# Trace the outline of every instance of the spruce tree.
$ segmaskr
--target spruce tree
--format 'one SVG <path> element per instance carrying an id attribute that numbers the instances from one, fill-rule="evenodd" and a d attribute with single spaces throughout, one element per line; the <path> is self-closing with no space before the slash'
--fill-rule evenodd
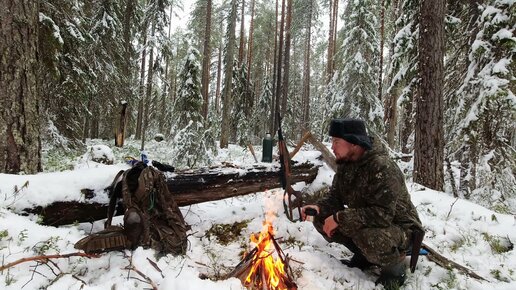
<path id="1" fill-rule="evenodd" d="M 387 89 L 386 93 L 393 96 L 394 100 L 390 101 L 389 106 L 396 106 L 396 114 L 400 117 L 393 119 L 399 126 L 391 126 L 400 128 L 398 134 L 390 133 L 399 136 L 399 147 L 403 153 L 409 154 L 412 150 L 412 145 L 409 141 L 414 129 L 414 115 L 413 102 L 417 87 L 418 81 L 418 38 L 419 20 L 417 16 L 419 7 L 419 0 L 402 0 L 400 4 L 400 11 L 398 19 L 396 21 L 395 36 L 392 42 L 393 49 L 393 53 L 388 63 L 387 75 L 393 76 Z"/>
<path id="2" fill-rule="evenodd" d="M 40 87 L 41 107 L 43 113 L 45 126 L 42 137 L 47 142 L 51 144 L 57 143 L 64 148 L 68 145 L 77 145 L 82 138 L 85 127 L 89 127 L 89 122 L 91 118 L 91 113 L 88 109 L 88 104 L 96 92 L 95 80 L 96 76 L 90 51 L 88 51 L 93 39 L 89 29 L 89 21 L 85 13 L 83 1 L 46 0 L 40 1 L 39 22 L 39 53 L 41 69 L 38 74 Z M 56 138 L 52 136 L 61 136 L 61 138 Z"/>
<path id="3" fill-rule="evenodd" d="M 201 114 L 202 103 L 203 101 L 201 93 L 201 65 L 199 61 L 199 52 L 194 47 L 190 46 L 185 60 L 185 64 L 179 76 L 180 85 L 178 91 L 173 113 L 176 121 L 172 129 L 172 140 L 171 145 L 174 152 L 174 158 L 173 163 L 177 166 L 182 166 L 193 167 L 197 165 L 204 165 L 210 160 L 210 154 L 206 150 L 214 148 L 214 139 Z"/>
<path id="4" fill-rule="evenodd" d="M 338 91 L 334 98 L 335 101 L 332 110 L 332 117 L 353 117 L 367 120 L 370 130 L 378 133 L 383 131 L 382 125 L 383 111 L 381 104 L 377 97 L 377 83 L 376 78 L 378 71 L 377 67 L 378 59 L 378 47 L 379 41 L 377 28 L 379 28 L 375 14 L 378 8 L 375 1 L 364 0 L 362 1 L 353 1 L 349 2 L 344 14 L 345 20 L 345 25 L 343 28 L 344 40 L 342 45 L 343 61 L 343 67 Z"/>
<path id="5" fill-rule="evenodd" d="M 272 104 L 272 99 L 273 95 L 271 82 L 269 78 L 266 78 L 263 88 L 259 97 L 254 111 L 254 115 L 252 123 L 254 125 L 254 129 L 255 135 L 261 139 L 267 133 L 272 133 L 268 132 L 269 128 L 269 124 L 270 112 Z"/>
<path id="6" fill-rule="evenodd" d="M 251 119 L 253 107 L 253 102 L 254 96 L 252 92 L 252 85 L 248 82 L 247 73 L 247 68 L 245 63 L 243 63 L 238 71 L 238 73 L 235 77 L 235 88 L 234 86 L 235 104 L 233 118 L 233 122 L 235 127 L 235 131 L 237 135 L 237 140 L 240 146 L 245 146 L 251 142 L 252 142 L 252 126 L 253 120 Z"/>
<path id="7" fill-rule="evenodd" d="M 504 1 L 489 1 L 488 5 L 480 6 L 479 17 L 475 24 L 477 32 L 472 40 L 468 56 L 470 62 L 461 86 L 457 92 L 457 102 L 448 108 L 449 124 L 454 122 L 453 131 L 448 136 L 449 159 L 459 161 L 461 165 L 460 189 L 462 194 L 467 198 L 471 197 L 482 204 L 501 209 L 506 209 L 508 205 L 505 201 L 513 199 L 516 195 L 514 172 L 516 166 L 514 145 L 516 108 L 514 80 L 515 76 L 516 42 L 511 31 L 515 30 L 516 16 L 516 3 Z"/>

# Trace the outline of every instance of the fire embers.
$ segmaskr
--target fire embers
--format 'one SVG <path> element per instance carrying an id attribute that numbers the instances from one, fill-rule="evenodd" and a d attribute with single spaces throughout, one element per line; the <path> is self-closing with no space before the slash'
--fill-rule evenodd
<path id="1" fill-rule="evenodd" d="M 288 263 L 290 259 L 283 252 L 273 235 L 273 229 L 271 223 L 266 223 L 261 233 L 251 235 L 251 241 L 256 244 L 255 248 L 245 255 L 243 259 L 228 276 L 239 278 L 247 289 L 297 289 L 297 285 L 293 282 L 291 270 Z"/>

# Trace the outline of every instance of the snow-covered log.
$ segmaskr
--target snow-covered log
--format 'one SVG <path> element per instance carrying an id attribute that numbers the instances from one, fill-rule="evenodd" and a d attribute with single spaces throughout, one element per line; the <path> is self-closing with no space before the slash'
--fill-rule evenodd
<path id="1" fill-rule="evenodd" d="M 281 187 L 279 176 L 279 168 L 258 166 L 246 169 L 231 167 L 221 167 L 191 171 L 179 172 L 167 179 L 169 191 L 173 194 L 179 206 L 186 206 L 199 203 L 218 200 L 263 191 L 270 189 Z M 23 209 L 22 213 L 40 215 L 42 224 L 55 226 L 80 222 L 90 222 L 106 218 L 108 203 L 90 202 L 96 196 L 92 190 L 83 189 L 84 199 L 72 201 L 56 201 L 49 205 Z M 301 182 L 311 183 L 317 175 L 319 166 L 309 163 L 293 165 L 291 177 L 294 183 Z M 115 214 L 122 214 L 120 207 Z M 100 193 L 107 195 L 107 190 Z"/>

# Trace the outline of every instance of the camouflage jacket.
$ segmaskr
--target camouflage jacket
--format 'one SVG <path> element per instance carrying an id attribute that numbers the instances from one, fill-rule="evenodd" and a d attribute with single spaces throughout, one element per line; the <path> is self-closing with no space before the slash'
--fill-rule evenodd
<path id="1" fill-rule="evenodd" d="M 414 226 L 423 229 L 416 210 L 410 199 L 402 172 L 397 165 L 388 155 L 383 145 L 375 140 L 372 150 L 367 151 L 358 161 L 340 164 L 334 178 L 332 187 L 328 195 L 317 203 L 321 210 L 320 217 L 326 217 L 333 214 L 339 226 L 339 230 L 346 236 L 352 237 L 358 231 L 364 228 L 381 228 L 388 227 L 394 224 L 403 228 L 407 231 Z"/>

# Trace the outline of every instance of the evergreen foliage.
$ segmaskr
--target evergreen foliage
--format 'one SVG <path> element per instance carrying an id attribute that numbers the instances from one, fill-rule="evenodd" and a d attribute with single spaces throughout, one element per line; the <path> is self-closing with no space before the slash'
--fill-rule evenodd
<path id="1" fill-rule="evenodd" d="M 234 90 L 235 104 L 233 118 L 232 120 L 235 127 L 235 132 L 237 132 L 237 140 L 239 145 L 244 146 L 250 143 L 253 138 L 252 125 L 253 121 L 251 118 L 252 114 L 254 97 L 252 88 L 252 84 L 249 83 L 247 77 L 247 68 L 244 62 L 238 71 L 234 81 L 235 83 Z"/>
<path id="2" fill-rule="evenodd" d="M 514 171 L 516 167 L 514 143 L 515 137 L 516 99 L 514 95 L 514 82 L 516 47 L 516 40 L 511 32 L 516 28 L 516 4 L 512 1 L 494 0 L 480 7 L 480 16 L 475 24 L 477 32 L 468 53 L 469 65 L 457 94 L 456 105 L 447 107 L 450 117 L 449 128 L 453 128 L 448 140 L 449 148 L 448 154 L 450 159 L 459 161 L 461 165 L 461 193 L 487 206 L 502 207 L 508 208 L 507 200 L 516 197 Z"/>
<path id="3" fill-rule="evenodd" d="M 377 65 L 379 52 L 378 49 L 379 42 L 377 32 L 378 24 L 375 13 L 379 10 L 375 1 L 363 0 L 365 1 L 350 1 L 345 9 L 345 13 L 346 21 L 343 30 L 344 40 L 342 45 L 343 65 L 340 77 L 339 88 L 334 96 L 333 106 L 331 112 L 332 117 L 354 117 L 369 120 L 369 128 L 374 132 L 383 132 L 382 124 L 383 110 L 381 103 L 376 96 L 378 91 L 376 78 L 378 71 Z"/>
<path id="4" fill-rule="evenodd" d="M 419 80 L 418 69 L 418 49 L 419 23 L 418 12 L 420 0 L 402 0 L 399 4 L 399 14 L 396 20 L 396 26 L 394 38 L 392 41 L 393 53 L 388 62 L 386 75 L 393 76 L 387 89 L 387 93 L 396 96 L 396 105 L 399 111 L 398 125 L 399 131 L 399 147 L 403 153 L 408 153 L 412 152 L 412 144 L 414 120 L 413 102 Z"/>
<path id="5" fill-rule="evenodd" d="M 203 46 L 206 22 L 206 10 L 207 0 L 199 0 L 195 2 L 192 12 L 190 20 L 188 24 L 189 31 L 191 31 L 193 38 L 193 43 L 192 43 L 197 50 L 202 51 Z"/>
<path id="6" fill-rule="evenodd" d="M 174 115 L 176 121 L 173 126 L 172 131 L 173 136 L 171 146 L 175 153 L 173 163 L 179 166 L 195 167 L 194 166 L 208 163 L 210 159 L 209 153 L 214 147 L 215 141 L 214 137 L 201 114 L 202 99 L 200 83 L 201 67 L 199 60 L 199 53 L 193 46 L 189 46 L 189 51 L 186 57 L 184 67 L 179 76 L 180 82 L 176 101 L 174 105 Z"/>
<path id="7" fill-rule="evenodd" d="M 83 116 L 89 116 L 87 109 L 87 99 L 95 93 L 95 73 L 90 61 L 88 50 L 89 45 L 94 41 L 86 25 L 88 20 L 81 2 L 74 2 L 58 0 L 48 1 L 41 1 L 39 18 L 40 22 L 39 33 L 39 44 L 41 67 L 39 78 L 42 109 L 47 118 L 55 125 L 55 129 L 60 132 L 64 138 L 68 138 L 73 141 L 82 139 L 83 123 Z"/>
<path id="8" fill-rule="evenodd" d="M 251 123 L 254 127 L 255 136 L 262 137 L 267 133 L 272 133 L 268 132 L 269 128 L 270 113 L 271 111 L 273 94 L 272 89 L 272 85 L 270 79 L 266 78 L 255 108 Z"/>

